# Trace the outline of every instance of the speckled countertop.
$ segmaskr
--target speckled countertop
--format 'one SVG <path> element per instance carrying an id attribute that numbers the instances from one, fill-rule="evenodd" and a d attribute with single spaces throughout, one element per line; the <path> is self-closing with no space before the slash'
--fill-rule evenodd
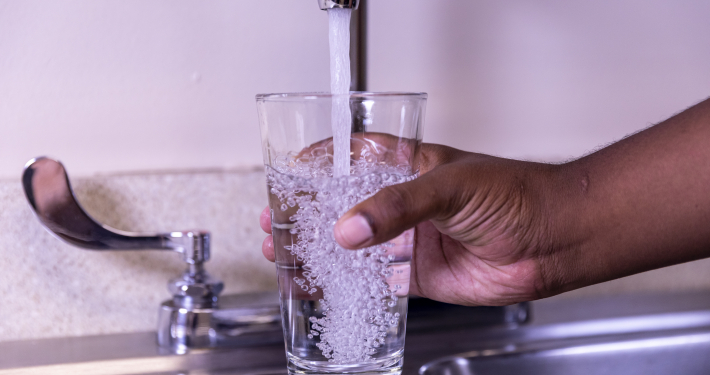
<path id="1" fill-rule="evenodd" d="M 43 228 L 30 210 L 18 181 L 0 180 L 0 290 L 3 297 L 0 306 L 0 341 L 35 338 L 155 330 L 159 303 L 171 297 L 167 289 L 167 281 L 185 271 L 180 254 L 163 251 L 123 251 L 103 252 L 78 249 L 59 241 Z M 260 169 L 224 172 L 164 173 L 103 176 L 71 180 L 80 204 L 97 220 L 115 228 L 131 231 L 156 232 L 196 229 L 206 229 L 212 231 L 212 258 L 206 265 L 209 272 L 225 282 L 225 294 L 276 289 L 275 267 L 261 256 L 261 243 L 264 237 L 258 225 L 258 215 L 266 204 L 265 176 Z"/>
<path id="2" fill-rule="evenodd" d="M 27 205 L 19 180 L 0 180 L 0 294 L 0 341 L 155 330 L 159 303 L 170 297 L 166 287 L 168 280 L 180 274 L 184 267 L 178 254 L 158 251 L 99 252 L 78 249 L 59 241 L 42 228 Z M 262 258 L 260 247 L 264 236 L 259 228 L 258 215 L 266 204 L 265 178 L 261 168 L 247 170 L 127 174 L 71 179 L 81 205 L 96 219 L 118 229 L 149 232 L 196 229 L 206 229 L 212 232 L 212 258 L 207 264 L 208 271 L 225 282 L 225 294 L 276 289 L 275 266 Z M 710 290 L 710 260 L 703 260 L 645 273 L 574 291 L 554 298 L 573 298 L 582 296 L 665 291 Z"/>

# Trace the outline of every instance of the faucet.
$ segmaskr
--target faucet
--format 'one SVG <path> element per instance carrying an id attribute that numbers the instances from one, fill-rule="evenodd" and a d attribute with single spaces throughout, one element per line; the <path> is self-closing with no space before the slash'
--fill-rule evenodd
<path id="1" fill-rule="evenodd" d="M 334 8 L 357 9 L 359 4 L 362 1 L 356 0 L 318 0 L 319 5 L 320 9 L 324 10 Z"/>
<path id="2" fill-rule="evenodd" d="M 157 339 L 159 347 L 168 353 L 185 354 L 189 349 L 282 341 L 278 292 L 247 295 L 218 296 L 223 289 L 223 282 L 208 274 L 203 265 L 210 259 L 210 233 L 206 231 L 179 231 L 155 234 L 144 234 L 125 232 L 99 223 L 88 215 L 80 205 L 73 194 L 65 168 L 59 161 L 44 156 L 30 160 L 26 165 L 22 177 L 24 192 L 36 216 L 46 229 L 63 241 L 81 248 L 100 251 L 121 250 L 168 250 L 180 253 L 187 267 L 183 274 L 169 281 L 168 288 L 173 296 L 161 304 L 159 312 Z"/>

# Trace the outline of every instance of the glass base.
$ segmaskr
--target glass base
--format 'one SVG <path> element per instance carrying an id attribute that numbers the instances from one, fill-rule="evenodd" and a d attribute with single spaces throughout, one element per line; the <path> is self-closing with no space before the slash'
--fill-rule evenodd
<path id="1" fill-rule="evenodd" d="M 387 357 L 377 359 L 371 362 L 360 364 L 336 364 L 325 361 L 309 361 L 287 354 L 288 362 L 288 371 L 289 375 L 300 375 L 353 374 L 365 375 L 366 374 L 391 375 L 399 375 L 402 373 L 403 355 L 402 350 Z"/>

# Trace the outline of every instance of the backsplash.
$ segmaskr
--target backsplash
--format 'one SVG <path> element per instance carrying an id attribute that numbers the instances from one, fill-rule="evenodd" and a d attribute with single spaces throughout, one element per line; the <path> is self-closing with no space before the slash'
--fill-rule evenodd
<path id="1" fill-rule="evenodd" d="M 78 249 L 59 241 L 47 232 L 33 215 L 25 199 L 18 176 L 18 180 L 0 180 L 0 292 L 3 298 L 0 308 L 0 341 L 155 330 L 159 304 L 170 297 L 167 288 L 168 280 L 180 274 L 185 269 L 179 254 L 166 251 L 119 251 L 107 252 Z M 265 235 L 259 228 L 258 215 L 267 203 L 264 173 L 260 168 L 251 170 L 128 174 L 100 176 L 71 180 L 80 204 L 97 220 L 115 228 L 129 231 L 160 232 L 176 230 L 205 229 L 212 232 L 212 259 L 206 263 L 207 271 L 225 282 L 225 294 L 276 289 L 275 267 L 261 255 L 261 243 Z M 710 259 L 654 271 L 570 292 L 554 298 L 571 298 L 588 295 L 705 289 L 710 291 Z"/>
<path id="2" fill-rule="evenodd" d="M 29 208 L 18 180 L 0 180 L 0 293 L 4 296 L 0 308 L 0 341 L 36 338 L 155 330 L 159 304 L 171 296 L 167 289 L 168 280 L 181 274 L 185 267 L 180 254 L 168 251 L 95 251 L 79 249 L 58 240 L 42 227 Z M 267 203 L 264 173 L 260 169 L 224 172 L 139 174 L 103 176 L 72 180 L 73 188 L 82 206 L 97 220 L 114 228 L 131 231 L 162 232 L 178 230 L 205 229 L 212 232 L 212 257 L 206 264 L 207 271 L 225 283 L 224 294 L 276 289 L 275 267 L 261 255 L 261 243 L 265 235 L 259 228 L 258 215 Z"/>

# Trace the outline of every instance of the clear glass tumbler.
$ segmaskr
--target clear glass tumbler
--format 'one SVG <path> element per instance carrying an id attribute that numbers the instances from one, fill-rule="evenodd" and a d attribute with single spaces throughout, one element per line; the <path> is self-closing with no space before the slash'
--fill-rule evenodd
<path id="1" fill-rule="evenodd" d="M 257 95 L 257 100 L 266 173 L 288 366 L 291 374 L 373 373 L 390 374 L 401 373 L 405 334 L 410 268 L 414 233 L 411 229 L 388 243 L 355 251 L 343 249 L 334 240 L 333 227 L 338 218 L 356 204 L 387 186 L 408 181 L 418 176 L 422 128 L 425 113 L 426 93 L 377 93 L 355 92 L 347 96 L 318 93 L 274 94 Z M 345 122 L 335 120 L 344 113 L 351 119 Z"/>

